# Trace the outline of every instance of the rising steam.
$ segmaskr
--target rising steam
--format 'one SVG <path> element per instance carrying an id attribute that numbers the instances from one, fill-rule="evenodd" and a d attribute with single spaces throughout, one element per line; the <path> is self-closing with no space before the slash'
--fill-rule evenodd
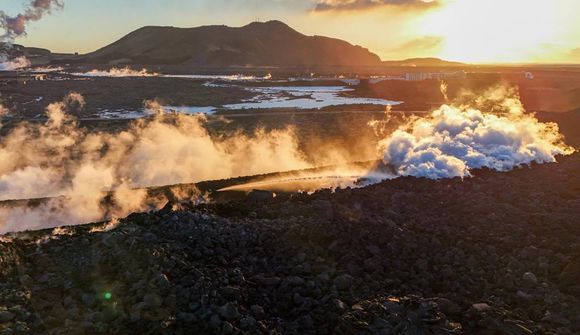
<path id="1" fill-rule="evenodd" d="M 447 103 L 449 102 L 448 91 L 448 85 L 446 82 L 442 81 L 440 83 L 440 90 L 443 96 L 445 102 Z"/>
<path id="2" fill-rule="evenodd" d="M 11 71 L 20 69 L 25 68 L 31 66 L 31 63 L 26 57 L 22 56 L 9 60 L 6 54 L 4 54 L 0 53 L 0 71 Z"/>
<path id="3" fill-rule="evenodd" d="M 4 34 L 0 35 L 0 41 L 4 50 L 0 51 L 0 71 L 9 71 L 16 70 L 27 67 L 31 65 L 30 61 L 24 56 L 20 56 L 11 60 L 7 49 L 11 48 L 15 38 L 26 35 L 26 28 L 29 22 L 40 20 L 45 14 L 49 13 L 54 9 L 62 9 L 64 5 L 60 0 L 31 0 L 24 12 L 12 17 L 0 9 L 0 29 L 4 30 Z"/>
<path id="4" fill-rule="evenodd" d="M 507 171 L 519 166 L 535 163 L 555 162 L 557 155 L 570 154 L 575 150 L 565 145 L 556 124 L 539 122 L 533 114 L 526 114 L 515 89 L 497 87 L 486 92 L 480 96 L 465 93 L 456 104 L 443 106 L 432 112 L 430 116 L 422 118 L 412 118 L 392 134 L 379 143 L 384 162 L 395 167 L 400 175 L 432 178 L 432 179 L 470 176 L 471 169 L 488 168 L 500 171 Z"/>
<path id="5" fill-rule="evenodd" d="M 134 122 L 128 130 L 113 134 L 105 133 L 90 133 L 78 127 L 76 120 L 68 113 L 83 108 L 84 100 L 79 94 L 70 94 L 63 102 L 51 104 L 47 109 L 48 121 L 44 124 L 24 124 L 14 129 L 0 141 L 0 200 L 56 197 L 44 205 L 34 208 L 0 209 L 0 232 L 51 227 L 89 222 L 113 216 L 122 216 L 150 205 L 146 200 L 146 191 L 134 189 L 140 187 L 184 183 L 237 176 L 306 168 L 311 166 L 298 148 L 298 143 L 291 129 L 268 131 L 260 130 L 250 136 L 239 133 L 214 139 L 204 127 L 206 120 L 204 116 L 166 115 L 159 106 L 148 106 L 147 109 L 161 111 L 154 116 Z M 113 193 L 114 208 L 104 207 L 101 202 Z"/>
<path id="6" fill-rule="evenodd" d="M 250 135 L 240 133 L 215 137 L 206 130 L 206 117 L 165 113 L 160 105 L 150 102 L 146 109 L 154 112 L 151 116 L 133 122 L 127 130 L 114 133 L 91 133 L 79 127 L 72 113 L 84 107 L 84 99 L 79 94 L 70 94 L 62 102 L 50 104 L 47 110 L 48 121 L 44 124 L 23 124 L 13 129 L 0 139 L 0 200 L 53 197 L 35 207 L 0 207 L 0 233 L 83 223 L 125 216 L 130 213 L 163 206 L 168 199 L 151 199 L 142 187 L 167 185 L 307 168 L 344 163 L 346 158 L 324 145 L 309 155 L 319 160 L 307 159 L 299 147 L 297 138 L 292 129 L 267 131 L 259 130 Z M 484 167 L 502 171 L 533 163 L 555 162 L 556 156 L 573 153 L 573 149 L 565 145 L 556 125 L 551 123 L 541 123 L 533 115 L 525 112 L 515 90 L 499 86 L 480 95 L 464 93 L 455 103 L 443 106 L 424 117 L 410 117 L 396 131 L 389 133 L 390 116 L 388 110 L 383 121 L 372 122 L 373 130 L 384 139 L 379 142 L 380 158 L 393 170 L 386 173 L 372 169 L 336 171 L 307 175 L 300 174 L 285 180 L 286 184 L 324 185 L 329 183 L 335 186 L 360 186 L 365 184 L 356 183 L 357 176 L 366 176 L 367 184 L 400 175 L 433 178 L 468 177 L 473 169 Z M 177 199 L 199 200 L 200 194 L 194 192 L 174 193 Z M 261 180 L 274 188 L 279 186 L 277 181 Z M 322 177 L 328 179 L 322 183 L 309 180 Z"/>
<path id="7" fill-rule="evenodd" d="M 0 38 L 5 41 L 13 41 L 15 38 L 26 34 L 26 27 L 29 22 L 40 20 L 45 14 L 49 13 L 54 9 L 59 9 L 63 8 L 63 3 L 59 0 L 31 0 L 24 12 L 16 15 L 17 16 L 9 16 L 4 11 L 0 11 L 0 27 L 6 32 Z"/>
<path id="8" fill-rule="evenodd" d="M 241 81 L 266 81 L 272 79 L 272 75 L 268 74 L 264 76 L 257 76 L 240 74 L 226 75 L 210 75 L 190 74 L 186 75 L 162 74 L 150 71 L 144 68 L 140 70 L 135 70 L 128 67 L 121 68 L 113 67 L 107 70 L 102 70 L 94 69 L 87 72 L 76 72 L 71 74 L 75 76 L 86 77 L 110 77 L 114 78 L 125 77 L 152 77 L 175 78 L 181 78 L 203 80 L 216 80 L 236 82 Z"/>
<path id="9" fill-rule="evenodd" d="M 134 70 L 128 67 L 120 68 L 114 67 L 108 70 L 99 70 L 95 69 L 84 73 L 72 73 L 77 76 L 92 77 L 115 77 L 119 78 L 124 77 L 156 77 L 160 75 L 154 72 L 150 72 L 146 69 Z"/>

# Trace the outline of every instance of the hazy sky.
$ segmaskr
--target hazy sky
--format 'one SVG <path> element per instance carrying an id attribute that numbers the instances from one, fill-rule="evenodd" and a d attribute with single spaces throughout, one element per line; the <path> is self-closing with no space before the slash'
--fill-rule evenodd
<path id="1" fill-rule="evenodd" d="M 186 27 L 214 24 L 241 26 L 257 19 L 262 21 L 277 19 L 285 22 L 300 32 L 310 35 L 314 34 L 340 38 L 365 47 L 387 59 L 434 56 L 454 60 L 476 62 L 580 62 L 580 21 L 576 18 L 580 10 L 580 0 L 63 0 L 65 8 L 29 25 L 27 37 L 17 39 L 17 43 L 48 48 L 60 52 L 88 52 L 112 42 L 133 30 L 145 25 L 160 25 Z M 0 0 L 0 9 L 11 15 L 19 13 L 30 0 Z"/>

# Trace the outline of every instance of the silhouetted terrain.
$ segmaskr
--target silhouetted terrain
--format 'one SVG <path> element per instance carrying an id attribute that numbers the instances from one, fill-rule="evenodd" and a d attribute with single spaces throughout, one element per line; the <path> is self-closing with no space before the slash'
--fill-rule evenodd
<path id="1" fill-rule="evenodd" d="M 144 27 L 133 32 L 116 42 L 85 56 L 87 62 L 102 63 L 175 64 L 188 64 L 196 66 L 222 67 L 235 66 L 273 66 L 277 67 L 290 66 L 305 66 L 328 65 L 346 66 L 351 65 L 364 66 L 381 64 L 378 56 L 359 46 L 354 46 L 341 40 L 318 36 L 306 36 L 296 31 L 279 21 L 272 21 L 264 23 L 253 23 L 240 28 L 233 28 L 225 26 L 207 26 L 195 28 L 155 27 Z"/>
<path id="2" fill-rule="evenodd" d="M 149 65 L 166 66 L 167 70 L 179 72 L 185 70 L 211 68 L 223 71 L 228 68 L 246 69 L 251 68 L 306 69 L 328 72 L 338 67 L 352 71 L 371 70 L 376 72 L 389 67 L 404 67 L 408 68 L 421 67 L 435 68 L 446 67 L 463 68 L 466 64 L 434 58 L 417 58 L 382 61 L 378 56 L 367 49 L 339 39 L 320 36 L 309 36 L 299 33 L 281 21 L 270 21 L 265 23 L 255 22 L 242 27 L 214 26 L 206 26 L 187 28 L 148 26 L 135 30 L 119 40 L 96 51 L 83 55 L 73 54 L 53 53 L 49 50 L 16 45 L 7 52 L 13 57 L 26 56 L 35 65 L 55 64 L 66 65 L 74 64 L 129 65 Z"/>
<path id="3" fill-rule="evenodd" d="M 271 21 L 263 23 L 256 22 L 239 28 L 223 26 L 205 26 L 194 28 L 156 27 L 144 27 L 129 34 L 118 41 L 80 58 L 83 62 L 111 64 L 122 63 L 126 64 L 167 65 L 185 64 L 197 67 L 265 67 L 294 68 L 336 66 L 344 67 L 421 66 L 433 67 L 448 66 L 461 66 L 465 64 L 454 62 L 450 62 L 435 58 L 417 58 L 399 61 L 390 61 L 382 62 L 379 57 L 366 49 L 338 39 L 319 36 L 305 36 L 280 21 Z"/>
<path id="4" fill-rule="evenodd" d="M 51 54 L 51 51 L 46 49 L 31 47 L 27 47 L 17 44 L 7 45 L 1 42 L 0 43 L 0 51 L 8 54 L 11 58 L 15 57 L 24 56 L 30 57 L 32 58 L 42 56 L 47 56 Z"/>
<path id="5" fill-rule="evenodd" d="M 460 62 L 448 61 L 437 58 L 412 58 L 398 61 L 383 61 L 383 66 L 392 66 L 415 67 L 459 67 L 466 66 L 466 64 Z"/>

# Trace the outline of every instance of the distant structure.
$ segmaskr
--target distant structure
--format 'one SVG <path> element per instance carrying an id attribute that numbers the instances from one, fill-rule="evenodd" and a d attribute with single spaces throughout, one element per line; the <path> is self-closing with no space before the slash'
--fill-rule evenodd
<path id="1" fill-rule="evenodd" d="M 435 79 L 437 80 L 450 79 L 464 79 L 467 75 L 465 71 L 456 71 L 454 72 L 436 72 L 432 73 L 422 72 L 412 72 L 406 73 L 404 77 L 406 81 L 419 81 Z"/>
<path id="2" fill-rule="evenodd" d="M 533 73 L 529 72 L 524 72 L 524 75 L 525 79 L 532 80 L 534 79 L 534 77 Z"/>

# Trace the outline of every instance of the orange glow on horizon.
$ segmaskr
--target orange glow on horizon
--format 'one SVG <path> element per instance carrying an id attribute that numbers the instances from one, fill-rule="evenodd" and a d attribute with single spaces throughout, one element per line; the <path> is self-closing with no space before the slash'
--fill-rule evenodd
<path id="1" fill-rule="evenodd" d="M 550 1 L 520 0 L 488 0 L 484 1 L 458 0 L 449 1 L 447 5 L 425 16 L 421 26 L 417 32 L 425 35 L 440 36 L 443 40 L 440 51 L 437 56 L 442 58 L 475 63 L 528 62 L 538 62 L 553 61 L 571 49 L 564 46 L 566 39 L 566 9 L 563 4 Z M 571 8 L 579 6 L 570 2 Z"/>

